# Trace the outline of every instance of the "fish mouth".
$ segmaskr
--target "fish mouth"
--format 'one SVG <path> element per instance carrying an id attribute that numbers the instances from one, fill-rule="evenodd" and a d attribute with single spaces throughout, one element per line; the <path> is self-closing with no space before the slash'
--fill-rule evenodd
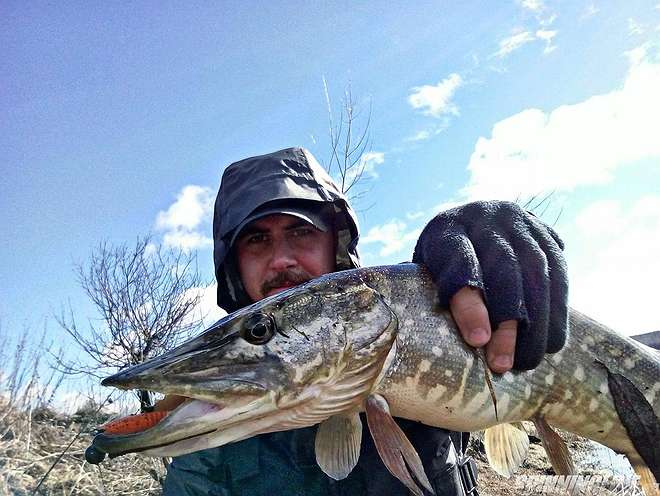
<path id="1" fill-rule="evenodd" d="M 101 384 L 125 390 L 144 390 L 184 397 L 184 402 L 171 408 L 157 421 L 149 414 L 123 418 L 100 427 L 91 447 L 97 451 L 114 457 L 133 452 L 141 452 L 150 456 L 175 456 L 199 450 L 218 445 L 255 435 L 255 428 L 248 420 L 265 417 L 277 409 L 278 397 L 276 361 L 253 358 L 236 362 L 223 358 L 224 349 L 239 338 L 238 332 L 224 327 L 228 319 L 224 317 L 201 335 L 160 356 L 143 363 L 132 366 L 104 379 Z M 109 428 L 123 423 L 139 424 L 138 429 Z"/>
<path id="2" fill-rule="evenodd" d="M 190 413 L 197 413 L 196 418 L 201 420 L 201 425 L 207 424 L 208 417 L 218 413 L 223 409 L 222 405 L 186 398 L 183 403 L 172 410 L 163 411 L 164 417 L 153 425 L 125 434 L 106 431 L 105 426 L 101 426 L 92 443 L 93 447 L 102 452 L 108 454 L 112 458 L 133 452 L 142 452 L 154 449 L 164 448 L 175 444 L 179 442 L 191 439 L 211 433 L 216 429 L 201 430 L 201 432 L 179 431 L 176 427 L 185 426 L 185 418 L 190 418 Z M 114 422 L 119 422 L 134 417 L 129 416 Z M 112 426 L 113 422 L 104 425 Z"/>
<path id="3" fill-rule="evenodd" d="M 198 399 L 189 398 L 171 411 L 167 411 L 157 423 L 142 430 L 125 434 L 105 431 L 102 425 L 92 442 L 92 447 L 112 458 L 130 453 L 137 452 L 152 456 L 175 456 L 210 447 L 210 438 L 216 440 L 222 438 L 224 442 L 232 442 L 236 436 L 243 438 L 253 435 L 252 421 L 256 418 L 263 418 L 276 408 L 271 394 L 266 394 L 260 398 L 244 402 L 232 400 L 231 406 Z"/>

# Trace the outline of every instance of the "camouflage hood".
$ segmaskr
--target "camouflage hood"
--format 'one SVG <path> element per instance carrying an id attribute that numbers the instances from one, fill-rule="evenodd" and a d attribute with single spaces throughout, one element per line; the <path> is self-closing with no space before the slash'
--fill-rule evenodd
<path id="1" fill-rule="evenodd" d="M 290 148 L 267 154 L 249 158 L 231 164 L 224 172 L 215 204 L 213 228 L 215 273 L 218 285 L 217 304 L 229 313 L 250 303 L 238 276 L 230 243 L 234 231 L 252 212 L 273 202 L 312 202 L 334 206 L 334 223 L 337 237 L 337 270 L 356 268 L 360 266 L 357 245 L 359 236 L 357 219 L 345 196 L 309 151 L 301 148 Z"/>

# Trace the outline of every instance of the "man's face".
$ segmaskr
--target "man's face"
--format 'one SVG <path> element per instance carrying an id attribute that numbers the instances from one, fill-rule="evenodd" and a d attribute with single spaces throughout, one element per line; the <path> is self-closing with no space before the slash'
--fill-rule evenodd
<path id="1" fill-rule="evenodd" d="M 294 216 L 282 214 L 274 214 L 256 220 L 244 228 L 235 243 L 240 276 L 247 293 L 254 302 L 263 298 L 335 270 L 335 245 L 333 233 L 319 230 L 309 223 Z"/>

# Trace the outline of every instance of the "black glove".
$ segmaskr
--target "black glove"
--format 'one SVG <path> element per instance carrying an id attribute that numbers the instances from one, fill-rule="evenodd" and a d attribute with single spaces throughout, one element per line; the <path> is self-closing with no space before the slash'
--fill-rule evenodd
<path id="1" fill-rule="evenodd" d="M 568 327 L 568 287 L 566 263 L 562 252 L 564 244 L 554 230 L 514 203 L 499 201 L 480 201 L 442 212 L 429 222 L 421 234 L 414 251 L 413 262 L 427 265 L 438 288 L 441 304 L 447 306 L 450 298 L 461 288 L 467 286 L 480 288 L 483 292 L 493 330 L 504 320 L 514 319 L 518 321 L 518 326 L 513 369 L 524 370 L 535 368 L 545 354 L 559 351 L 565 343 Z"/>

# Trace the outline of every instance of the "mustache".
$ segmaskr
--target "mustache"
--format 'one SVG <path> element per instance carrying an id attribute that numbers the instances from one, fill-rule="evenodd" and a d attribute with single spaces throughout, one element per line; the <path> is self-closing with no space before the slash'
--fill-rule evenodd
<path id="1" fill-rule="evenodd" d="M 261 287 L 262 296 L 266 294 L 273 289 L 289 284 L 295 285 L 299 285 L 312 279 L 312 276 L 303 270 L 297 270 L 290 269 L 280 272 L 270 279 L 264 282 Z"/>

